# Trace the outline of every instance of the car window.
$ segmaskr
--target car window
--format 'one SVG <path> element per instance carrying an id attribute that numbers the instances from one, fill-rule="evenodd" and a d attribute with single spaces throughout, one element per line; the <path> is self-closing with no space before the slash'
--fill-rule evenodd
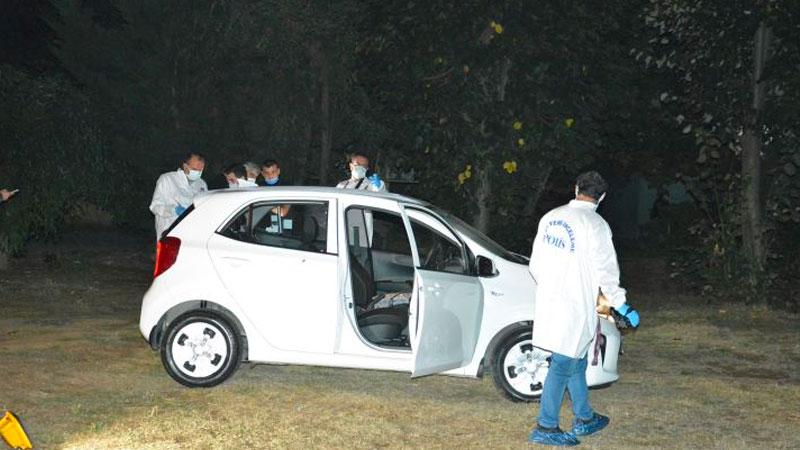
<path id="1" fill-rule="evenodd" d="M 365 209 L 358 207 L 351 207 L 345 212 L 348 244 L 350 254 L 366 267 L 372 266 L 372 259 L 375 254 L 404 256 L 411 260 L 411 248 L 402 218 L 399 214 L 377 210 Z"/>
<path id="2" fill-rule="evenodd" d="M 328 204 L 324 202 L 270 202 L 250 205 L 242 211 L 222 229 L 221 234 L 227 237 L 241 241 L 256 244 L 298 250 L 316 252 L 325 252 L 327 243 Z"/>
<path id="3" fill-rule="evenodd" d="M 413 213 L 409 212 L 409 216 L 419 257 L 421 269 L 460 274 L 470 274 L 469 267 L 465 260 L 462 246 L 450 236 L 448 236 L 415 218 Z"/>

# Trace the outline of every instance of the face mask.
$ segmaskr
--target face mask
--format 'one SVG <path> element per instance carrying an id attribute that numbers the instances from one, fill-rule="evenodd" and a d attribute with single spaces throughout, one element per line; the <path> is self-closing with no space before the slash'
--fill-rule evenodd
<path id="1" fill-rule="evenodd" d="M 202 171 L 201 171 L 190 169 L 188 174 L 186 175 L 188 180 L 191 182 L 196 181 L 200 179 L 202 174 Z"/>
<path id="2" fill-rule="evenodd" d="M 238 187 L 241 188 L 252 187 L 257 186 L 257 184 L 254 180 L 247 178 L 249 179 L 237 179 L 238 183 Z"/>
<path id="3" fill-rule="evenodd" d="M 267 184 L 268 185 L 274 185 L 278 183 L 279 179 L 279 177 L 275 177 L 273 178 L 266 178 L 265 181 Z"/>
<path id="4" fill-rule="evenodd" d="M 229 188 L 238 188 L 238 184 L 234 182 L 229 182 L 228 184 Z"/>
<path id="5" fill-rule="evenodd" d="M 351 171 L 351 175 L 353 179 L 363 179 L 366 175 L 367 170 L 366 167 L 362 166 L 355 166 Z"/>

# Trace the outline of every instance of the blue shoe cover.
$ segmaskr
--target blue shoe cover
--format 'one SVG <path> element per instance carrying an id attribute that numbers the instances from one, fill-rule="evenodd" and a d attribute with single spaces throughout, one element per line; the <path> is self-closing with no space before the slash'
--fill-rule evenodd
<path id="1" fill-rule="evenodd" d="M 590 435 L 599 431 L 606 427 L 610 421 L 609 417 L 594 413 L 591 419 L 587 420 L 583 420 L 576 418 L 573 422 L 573 426 L 572 433 L 577 436 L 585 436 Z"/>
<path id="2" fill-rule="evenodd" d="M 529 434 L 528 442 L 546 445 L 559 446 L 574 446 L 579 444 L 581 442 L 572 434 L 563 431 L 558 428 L 552 429 L 544 429 L 537 427 Z"/>

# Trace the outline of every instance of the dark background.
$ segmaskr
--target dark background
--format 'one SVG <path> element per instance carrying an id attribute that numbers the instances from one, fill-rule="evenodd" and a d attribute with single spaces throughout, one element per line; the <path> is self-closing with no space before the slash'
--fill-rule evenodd
<path id="1" fill-rule="evenodd" d="M 204 179 L 219 184 L 221 168 L 234 162 L 279 159 L 284 175 L 297 184 L 332 185 L 346 177 L 346 154 L 366 151 L 392 191 L 420 197 L 450 209 L 514 251 L 528 253 L 539 216 L 571 198 L 575 175 L 590 168 L 602 172 L 612 187 L 600 210 L 612 225 L 620 252 L 656 253 L 668 260 L 675 282 L 708 294 L 797 310 L 800 201 L 800 126 L 800 3 L 775 1 L 608 1 L 600 2 L 452 1 L 426 2 L 253 0 L 200 2 L 185 0 L 3 0 L 0 4 L 0 188 L 20 188 L 20 194 L 0 208 L 0 260 L 21 254 L 32 240 L 58 239 L 66 228 L 99 224 L 135 232 L 152 228 L 152 217 L 147 209 L 157 175 L 176 168 L 181 155 L 192 149 L 208 156 Z"/>

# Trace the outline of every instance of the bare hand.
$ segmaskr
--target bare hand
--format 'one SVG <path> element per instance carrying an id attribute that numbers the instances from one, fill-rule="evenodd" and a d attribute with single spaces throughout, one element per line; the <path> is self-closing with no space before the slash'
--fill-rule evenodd
<path id="1" fill-rule="evenodd" d="M 2 197 L 2 201 L 6 201 L 16 193 L 17 192 L 12 192 L 5 189 L 1 189 L 3 190 L 0 190 L 0 197 Z"/>

